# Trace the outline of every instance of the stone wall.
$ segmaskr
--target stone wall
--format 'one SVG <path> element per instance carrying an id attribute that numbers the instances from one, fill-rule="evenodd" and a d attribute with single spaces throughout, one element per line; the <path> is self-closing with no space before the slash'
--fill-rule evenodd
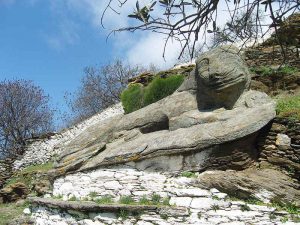
<path id="1" fill-rule="evenodd" d="M 283 59 L 281 47 L 279 45 L 273 46 L 264 46 L 260 45 L 260 46 L 252 48 L 247 49 L 245 52 L 244 57 L 245 55 L 245 60 L 249 66 L 249 67 L 262 66 L 276 66 L 280 65 L 284 62 Z M 285 46 L 286 62 L 288 64 L 299 69 L 300 69 L 300 60 L 299 53 L 300 49 L 295 46 Z"/>
<path id="2" fill-rule="evenodd" d="M 118 201 L 121 196 L 129 196 L 137 202 L 142 198 L 146 198 L 151 199 L 154 194 L 161 196 L 161 200 L 168 198 L 171 207 L 165 206 L 158 210 L 143 210 L 137 212 L 138 216 L 129 214 L 127 218 L 122 219 L 119 212 L 112 212 L 108 210 L 100 212 L 92 212 L 91 207 L 84 208 L 87 202 L 81 205 L 80 201 L 67 203 L 60 200 L 50 200 L 51 205 L 39 204 L 32 209 L 32 217 L 36 222 L 36 224 L 82 224 L 135 224 L 144 225 L 159 224 L 163 225 L 170 224 L 202 224 L 206 225 L 223 224 L 281 224 L 280 220 L 282 216 L 290 216 L 285 212 L 277 212 L 275 208 L 268 206 L 261 206 L 249 204 L 239 201 L 232 200 L 224 193 L 222 193 L 215 189 L 206 189 L 200 188 L 197 179 L 197 173 L 190 178 L 185 177 L 181 174 L 159 173 L 143 171 L 139 171 L 129 167 L 120 166 L 103 169 L 98 169 L 85 173 L 83 172 L 65 176 L 56 180 L 53 187 L 53 195 L 57 197 L 62 197 L 65 201 L 74 197 L 78 200 L 85 201 L 99 198 L 109 195 L 113 197 L 113 201 Z M 77 210 L 69 210 L 71 204 L 75 204 L 72 209 L 77 208 Z M 102 207 L 109 209 L 109 204 Z M 273 214 L 273 220 L 269 219 Z M 122 210 L 122 205 L 118 208 Z M 258 193 L 257 197 L 261 197 Z"/>
<path id="3" fill-rule="evenodd" d="M 8 158 L 4 160 L 0 160 L 0 189 L 2 188 L 8 178 L 10 178 L 12 174 L 12 167 L 14 159 Z"/>
<path id="4" fill-rule="evenodd" d="M 262 132 L 259 138 L 258 143 L 258 147 L 260 152 L 259 161 L 262 162 L 266 162 L 284 167 L 289 172 L 299 180 L 300 178 L 300 121 L 291 120 L 287 118 L 282 118 L 276 117 Z"/>
<path id="5" fill-rule="evenodd" d="M 57 147 L 60 145 L 65 144 L 72 140 L 75 137 L 86 130 L 89 127 L 98 122 L 113 116 L 124 113 L 121 103 L 119 103 L 109 108 L 70 128 L 54 135 L 41 140 L 34 141 L 33 143 L 27 146 L 25 153 L 20 159 L 15 161 L 13 168 L 16 170 L 21 169 L 27 166 L 35 164 L 42 164 L 47 162 L 53 158 L 53 156 L 58 155 L 62 149 Z"/>
<path id="6" fill-rule="evenodd" d="M 192 205 L 189 209 L 185 208 L 174 209 L 174 208 L 165 209 L 158 212 L 148 211 L 138 211 L 132 215 L 127 213 L 126 211 L 116 213 L 112 212 L 96 212 L 87 213 L 77 212 L 73 210 L 65 210 L 43 207 L 38 207 L 33 209 L 32 217 L 35 221 L 35 225 L 57 225 L 55 224 L 66 225 L 70 224 L 75 225 L 105 225 L 109 224 L 120 225 L 189 225 L 195 224 L 208 225 L 215 225 L 219 224 L 226 225 L 243 225 L 247 224 L 260 225 L 286 224 L 285 222 L 281 222 L 282 218 L 288 218 L 287 214 L 283 212 L 276 212 L 274 208 L 265 206 L 253 205 L 246 205 L 245 203 L 238 201 L 223 201 L 210 199 L 208 202 L 200 198 L 194 198 Z M 289 222 L 288 225 L 295 225 L 298 223 Z M 184 197 L 180 201 L 188 203 Z M 124 219 L 124 213 L 125 212 L 126 216 Z"/>

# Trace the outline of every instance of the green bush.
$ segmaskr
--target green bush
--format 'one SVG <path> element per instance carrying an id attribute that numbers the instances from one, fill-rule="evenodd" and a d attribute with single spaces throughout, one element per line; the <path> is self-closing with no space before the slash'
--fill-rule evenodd
<path id="1" fill-rule="evenodd" d="M 177 88 L 181 85 L 185 78 L 181 75 L 175 75 L 167 78 L 163 78 L 157 77 L 146 87 L 144 95 L 144 106 L 151 104 L 160 100 L 167 96 L 168 96 L 175 92 Z"/>
<path id="2" fill-rule="evenodd" d="M 298 70 L 298 69 L 294 67 L 286 66 L 284 66 L 280 68 L 279 67 L 278 72 L 285 74 L 293 74 L 299 71 Z"/>
<path id="3" fill-rule="evenodd" d="M 277 102 L 277 104 L 276 111 L 279 116 L 283 117 L 287 117 L 300 120 L 300 95 L 295 95 L 297 96 L 291 96 L 279 99 Z"/>
<path id="4" fill-rule="evenodd" d="M 134 199 L 130 196 L 122 196 L 119 201 L 120 204 L 126 204 L 126 205 L 135 203 Z"/>
<path id="5" fill-rule="evenodd" d="M 133 85 L 129 85 L 129 87 L 122 92 L 121 96 L 121 100 L 125 113 L 129 113 L 137 110 L 143 107 L 143 86 L 139 84 L 131 84 Z"/>
<path id="6" fill-rule="evenodd" d="M 261 67 L 254 67 L 250 68 L 250 71 L 257 74 L 264 76 L 268 76 L 272 74 L 275 71 L 272 68 L 264 66 L 259 66 Z"/>
<path id="7" fill-rule="evenodd" d="M 121 95 L 121 99 L 125 113 L 129 113 L 137 110 L 148 105 L 158 101 L 165 97 L 170 95 L 181 85 L 184 80 L 184 75 L 175 75 L 165 78 L 157 77 L 153 80 L 150 83 L 146 88 L 139 84 L 134 84 L 130 85 L 127 89 L 123 91 Z"/>
<path id="8" fill-rule="evenodd" d="M 283 66 L 277 69 L 272 68 L 268 66 L 260 66 L 258 67 L 254 67 L 250 68 L 250 71 L 257 74 L 264 76 L 269 76 L 274 74 L 278 74 L 289 75 L 293 74 L 299 71 L 297 68 L 289 66 Z"/>

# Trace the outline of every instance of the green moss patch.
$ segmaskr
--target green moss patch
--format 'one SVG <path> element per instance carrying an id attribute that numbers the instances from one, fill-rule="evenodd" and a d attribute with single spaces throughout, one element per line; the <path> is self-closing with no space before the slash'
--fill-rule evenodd
<path id="1" fill-rule="evenodd" d="M 292 118 L 290 119 L 300 120 L 300 95 L 295 95 L 297 96 L 290 96 L 281 98 L 277 100 L 277 104 L 276 111 L 278 115 L 278 116 L 283 117 Z"/>
<path id="2" fill-rule="evenodd" d="M 28 207 L 28 204 L 26 203 L 22 205 L 17 205 L 12 203 L 10 204 L 0 204 L 0 225 L 5 225 L 12 221 L 12 220 L 17 218 L 22 215 L 23 215 L 23 210 Z"/>
<path id="3" fill-rule="evenodd" d="M 174 75 L 166 78 L 162 78 L 159 76 L 153 79 L 147 87 L 144 87 L 140 84 L 133 84 L 129 85 L 127 89 L 122 92 L 121 97 L 121 101 L 124 108 L 125 113 L 129 113 L 135 111 L 148 105 L 158 101 L 174 93 L 177 88 L 183 83 L 184 79 L 184 75 Z"/>
<path id="4" fill-rule="evenodd" d="M 271 68 L 273 67 L 265 66 L 260 66 L 258 67 L 254 67 L 250 68 L 250 71 L 253 73 L 263 76 L 268 76 L 280 74 L 283 75 L 291 75 L 296 73 L 300 71 L 297 68 L 289 66 L 283 66 L 277 69 Z"/>
<path id="5" fill-rule="evenodd" d="M 32 188 L 33 182 L 37 173 L 45 173 L 51 169 L 52 167 L 53 169 L 53 163 L 51 162 L 48 163 L 35 165 L 29 166 L 20 171 L 16 172 L 6 183 L 5 186 L 6 186 L 20 182 L 25 184 L 29 187 Z"/>

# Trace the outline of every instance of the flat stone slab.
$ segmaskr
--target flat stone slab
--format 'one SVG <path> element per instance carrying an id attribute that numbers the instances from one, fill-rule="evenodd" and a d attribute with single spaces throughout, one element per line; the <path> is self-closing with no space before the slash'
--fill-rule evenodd
<path id="1" fill-rule="evenodd" d="M 28 201 L 33 204 L 41 205 L 46 206 L 50 208 L 58 208 L 66 210 L 73 210 L 81 212 L 99 212 L 103 211 L 114 212 L 122 210 L 126 210 L 130 212 L 141 211 L 157 211 L 164 208 L 171 208 L 169 207 L 162 206 L 148 205 L 135 205 L 113 204 L 101 204 L 101 205 L 94 202 L 88 201 L 66 201 L 55 199 L 44 198 L 34 197 L 30 197 L 32 198 L 28 198 Z"/>

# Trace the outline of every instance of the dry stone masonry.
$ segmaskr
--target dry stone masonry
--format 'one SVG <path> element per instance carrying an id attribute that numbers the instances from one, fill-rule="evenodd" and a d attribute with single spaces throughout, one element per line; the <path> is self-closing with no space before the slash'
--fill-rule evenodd
<path id="1" fill-rule="evenodd" d="M 42 164 L 47 162 L 54 157 L 52 156 L 58 155 L 61 151 L 59 145 L 67 143 L 78 135 L 83 132 L 89 127 L 96 123 L 106 119 L 110 117 L 124 113 L 123 109 L 120 103 L 119 103 L 103 111 L 80 123 L 62 132 L 41 140 L 33 142 L 32 144 L 28 146 L 26 150 L 24 155 L 21 159 L 14 162 L 13 168 L 16 170 L 21 169 L 27 166 L 35 164 Z"/>
<path id="2" fill-rule="evenodd" d="M 210 225 L 219 224 L 259 224 L 263 225 L 272 224 L 283 224 L 279 221 L 284 217 L 290 218 L 288 213 L 281 211 L 277 211 L 272 206 L 247 204 L 241 201 L 235 201 L 228 198 L 227 194 L 219 192 L 217 189 L 207 189 L 199 188 L 198 181 L 195 174 L 193 178 L 188 178 L 179 174 L 175 175 L 170 173 L 160 173 L 140 171 L 129 167 L 120 166 L 112 168 L 92 170 L 92 171 L 73 174 L 57 179 L 54 184 L 53 195 L 57 197 L 60 196 L 65 200 L 75 198 L 82 201 L 92 200 L 92 196 L 97 199 L 108 195 L 112 196 L 115 202 L 119 200 L 121 196 L 131 196 L 137 203 L 142 198 L 147 198 L 150 200 L 152 195 L 157 195 L 161 196 L 161 200 L 168 198 L 171 206 L 161 206 L 159 207 L 151 206 L 143 208 L 142 206 L 135 210 L 136 214 L 128 212 L 127 218 L 122 218 L 120 212 L 114 208 L 106 205 L 101 208 L 107 210 L 103 212 L 99 212 L 101 205 L 88 204 L 88 206 L 84 206 L 85 202 L 81 206 L 71 201 L 64 203 L 60 202 L 56 203 L 52 200 L 44 200 L 47 204 L 43 205 L 43 200 L 38 200 L 40 204 L 32 209 L 32 216 L 38 225 L 67 224 L 84 224 L 88 225 L 95 224 L 132 224 L 149 225 L 156 224 L 160 225 L 173 224 L 183 224 L 181 225 L 196 224 Z M 130 206 L 123 206 L 124 210 L 130 211 Z M 78 212 L 73 211 L 75 207 L 80 207 Z M 98 212 L 93 212 L 96 207 Z"/>

